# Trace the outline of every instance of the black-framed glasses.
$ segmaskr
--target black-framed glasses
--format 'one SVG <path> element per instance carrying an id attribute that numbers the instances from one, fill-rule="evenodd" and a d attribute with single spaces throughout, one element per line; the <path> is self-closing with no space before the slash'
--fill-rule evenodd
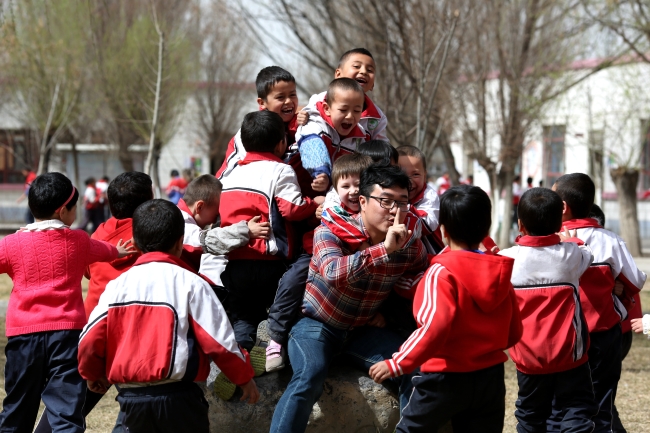
<path id="1" fill-rule="evenodd" d="M 389 210 L 392 210 L 396 206 L 401 211 L 408 211 L 410 208 L 410 204 L 405 201 L 397 201 L 393 199 L 373 196 L 369 196 L 369 197 L 377 200 L 382 208 Z"/>

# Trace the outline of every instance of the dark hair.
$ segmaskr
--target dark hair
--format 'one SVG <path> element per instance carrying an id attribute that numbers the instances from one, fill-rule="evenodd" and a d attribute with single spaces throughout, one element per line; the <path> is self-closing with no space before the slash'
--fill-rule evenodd
<path id="1" fill-rule="evenodd" d="M 90 177 L 86 179 L 84 183 L 87 187 L 88 186 L 95 183 L 96 182 L 95 178 L 91 177 Z"/>
<path id="2" fill-rule="evenodd" d="M 533 178 L 531 177 L 527 177 L 527 184 L 532 184 L 533 180 Z"/>
<path id="3" fill-rule="evenodd" d="M 179 176 L 179 171 L 175 169 L 172 169 L 170 175 L 170 177 L 175 177 Z"/>
<path id="4" fill-rule="evenodd" d="M 426 159 L 424 153 L 418 148 L 414 146 L 410 145 L 402 145 L 397 148 L 397 151 L 400 156 L 408 156 L 416 158 L 421 162 L 424 170 L 425 174 L 427 173 L 427 168 Z"/>
<path id="5" fill-rule="evenodd" d="M 368 198 L 373 192 L 375 185 L 377 185 L 382 188 L 391 188 L 395 187 L 402 188 L 408 191 L 409 185 L 409 178 L 398 166 L 384 166 L 372 165 L 361 173 L 359 186 L 360 194 Z"/>
<path id="6" fill-rule="evenodd" d="M 338 181 L 343 178 L 353 175 L 360 176 L 363 171 L 373 164 L 371 157 L 357 153 L 352 154 L 347 154 L 342 156 L 336 160 L 333 166 L 331 174 L 332 182 L 333 187 L 336 189 Z"/>
<path id="7" fill-rule="evenodd" d="M 555 190 L 570 209 L 574 218 L 587 218 L 594 202 L 595 192 L 595 185 L 588 175 L 581 173 L 573 173 L 564 175 L 557 179 L 555 183 Z"/>
<path id="8" fill-rule="evenodd" d="M 187 187 L 183 199 L 187 205 L 191 206 L 200 200 L 203 200 L 206 204 L 213 200 L 221 192 L 222 186 L 221 182 L 214 176 L 210 174 L 206 174 L 198 177 L 191 181 Z"/>
<path id="9" fill-rule="evenodd" d="M 519 218 L 522 224 L 528 233 L 533 236 L 545 236 L 560 232 L 562 224 L 563 202 L 559 195 L 550 189 L 544 188 L 531 188 L 522 195 L 517 209 Z"/>
<path id="10" fill-rule="evenodd" d="M 132 171 L 123 173 L 118 176 L 110 182 L 107 191 L 108 202 L 111 213 L 116 219 L 123 219 L 132 218 L 135 210 L 138 206 L 147 201 L 153 199 L 152 179 L 146 173 Z"/>
<path id="11" fill-rule="evenodd" d="M 248 113 L 244 118 L 241 128 L 241 138 L 243 146 L 247 152 L 273 152 L 277 144 L 285 138 L 285 126 L 283 121 L 279 114 L 265 110 Z"/>
<path id="12" fill-rule="evenodd" d="M 109 177 L 105 175 L 105 176 L 102 177 L 102 180 L 106 182 L 109 182 L 110 178 Z"/>
<path id="13" fill-rule="evenodd" d="M 334 95 L 339 91 L 353 91 L 358 93 L 364 97 L 365 94 L 361 86 L 356 80 L 349 78 L 342 77 L 334 80 L 329 84 L 325 99 L 327 104 L 331 105 L 334 101 Z"/>
<path id="14" fill-rule="evenodd" d="M 356 54 L 360 54 L 365 55 L 369 57 L 374 60 L 374 58 L 370 52 L 370 51 L 365 48 L 355 48 L 347 51 L 340 57 L 338 67 L 339 68 L 344 64 L 351 55 Z"/>
<path id="15" fill-rule="evenodd" d="M 138 249 L 144 253 L 153 252 L 168 252 L 184 234 L 185 224 L 181 211 L 172 203 L 166 200 L 160 199 L 154 199 L 139 205 L 133 214 L 133 219 L 132 230 L 134 242 Z"/>
<path id="16" fill-rule="evenodd" d="M 60 173 L 54 172 L 41 175 L 35 178 L 30 187 L 28 194 L 28 205 L 33 216 L 37 219 L 41 220 L 50 219 L 57 210 L 71 197 L 66 206 L 67 210 L 72 210 L 78 201 L 79 193 L 66 176 Z"/>
<path id="17" fill-rule="evenodd" d="M 372 159 L 374 163 L 385 165 L 397 164 L 399 159 L 399 155 L 396 149 L 392 145 L 385 141 L 381 140 L 372 140 L 361 143 L 357 146 L 356 152 L 360 154 L 368 156 Z"/>
<path id="18" fill-rule="evenodd" d="M 295 83 L 295 79 L 291 73 L 278 66 L 271 66 L 261 69 L 256 78 L 256 88 L 258 97 L 265 100 L 275 85 L 279 82 L 290 82 Z"/>
<path id="19" fill-rule="evenodd" d="M 601 207 L 596 204 L 593 204 L 591 210 L 589 214 L 589 218 L 591 218 L 596 219 L 601 227 L 604 227 L 606 222 L 606 217 Z"/>
<path id="20" fill-rule="evenodd" d="M 491 201 L 487 194 L 479 187 L 468 185 L 458 185 L 447 190 L 441 197 L 440 204 L 439 223 L 444 226 L 446 232 L 454 241 L 463 242 L 469 246 L 478 244 L 488 235 L 491 224 Z"/>

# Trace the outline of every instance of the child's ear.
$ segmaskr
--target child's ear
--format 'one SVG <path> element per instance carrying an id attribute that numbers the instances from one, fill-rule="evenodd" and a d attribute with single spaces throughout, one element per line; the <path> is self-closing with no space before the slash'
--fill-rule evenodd
<path id="1" fill-rule="evenodd" d="M 205 206 L 205 201 L 201 200 L 198 200 L 195 204 L 194 210 L 195 214 L 197 214 L 201 213 L 201 212 Z"/>
<path id="2" fill-rule="evenodd" d="M 524 226 L 523 225 L 520 218 L 519 220 L 518 218 L 518 228 L 519 232 L 523 234 L 524 235 L 528 235 L 528 233 Z"/>
<path id="3" fill-rule="evenodd" d="M 329 104 L 325 101 L 323 103 L 323 110 L 325 111 L 326 115 L 331 117 L 330 108 Z"/>
<path id="4" fill-rule="evenodd" d="M 261 98 L 257 98 L 257 102 L 259 106 L 259 109 L 262 110 L 266 109 L 266 102 Z"/>
<path id="5" fill-rule="evenodd" d="M 336 79 L 341 77 L 342 75 L 342 73 L 340 69 L 338 67 L 335 71 L 334 78 Z"/>
<path id="6" fill-rule="evenodd" d="M 359 198 L 360 209 L 364 211 L 367 204 L 367 200 L 365 196 L 361 195 L 360 194 Z"/>
<path id="7" fill-rule="evenodd" d="M 569 208 L 566 202 L 564 200 L 563 202 L 563 215 L 566 215 L 568 213 L 569 209 Z"/>

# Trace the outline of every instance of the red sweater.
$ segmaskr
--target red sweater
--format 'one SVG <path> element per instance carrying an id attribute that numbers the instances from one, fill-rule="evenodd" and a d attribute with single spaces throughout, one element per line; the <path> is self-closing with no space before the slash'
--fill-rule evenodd
<path id="1" fill-rule="evenodd" d="M 108 262 L 97 262 L 89 265 L 87 274 L 86 276 L 90 279 L 88 292 L 84 303 L 86 318 L 88 318 L 93 310 L 97 305 L 100 297 L 104 291 L 107 284 L 131 268 L 141 254 L 137 253 Z M 119 220 L 113 217 L 100 225 L 90 238 L 107 242 L 112 245 L 116 245 L 120 239 L 124 242 L 132 238 L 132 218 L 120 219 Z"/>
<path id="2" fill-rule="evenodd" d="M 104 242 L 91 240 L 83 230 L 58 229 L 32 232 L 19 232 L 8 236 L 0 240 L 0 273 L 7 273 L 12 279 L 14 285 L 7 310 L 6 325 L 6 333 L 7 337 L 45 331 L 82 329 L 86 321 L 81 289 L 81 281 L 84 271 L 89 264 L 99 261 L 109 261 L 117 258 L 118 252 L 116 248 Z"/>
<path id="3" fill-rule="evenodd" d="M 503 351 L 519 341 L 523 330 L 516 296 L 510 281 L 514 260 L 510 258 L 466 251 L 452 251 L 447 249 L 431 259 L 431 265 L 417 286 L 413 309 L 418 328 L 391 358 L 385 361 L 389 367 L 392 377 L 411 372 L 421 366 L 422 372 L 468 372 L 480 370 L 507 361 L 507 356 Z"/>

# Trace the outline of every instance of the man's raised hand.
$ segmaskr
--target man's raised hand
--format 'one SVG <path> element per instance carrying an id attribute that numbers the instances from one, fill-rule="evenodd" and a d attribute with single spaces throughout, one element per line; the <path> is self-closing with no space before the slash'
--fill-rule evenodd
<path id="1" fill-rule="evenodd" d="M 389 227 L 386 236 L 384 243 L 384 246 L 388 254 L 389 254 L 402 248 L 406 242 L 408 238 L 412 233 L 412 231 L 406 229 L 406 225 L 399 222 L 402 218 L 401 211 L 398 207 L 394 220 L 393 225 Z"/>
<path id="2" fill-rule="evenodd" d="M 268 239 L 270 234 L 270 222 L 260 222 L 261 218 L 261 214 L 260 216 L 256 216 L 249 220 L 247 224 L 249 229 L 249 237 L 253 239 Z"/>

